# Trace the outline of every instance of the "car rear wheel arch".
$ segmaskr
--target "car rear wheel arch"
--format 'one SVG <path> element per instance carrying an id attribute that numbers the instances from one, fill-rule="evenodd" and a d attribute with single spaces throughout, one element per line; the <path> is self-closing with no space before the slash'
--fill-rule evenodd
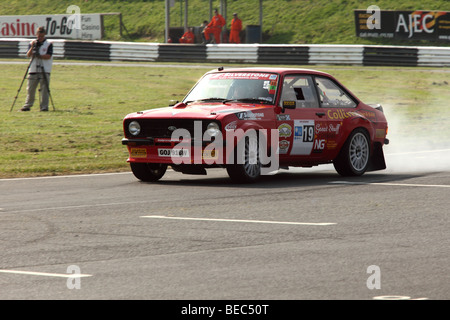
<path id="1" fill-rule="evenodd" d="M 358 127 L 351 132 L 336 158 L 334 159 L 333 164 L 338 173 L 343 176 L 359 176 L 365 173 L 369 167 L 372 151 L 372 145 L 369 131 L 363 127 Z"/>

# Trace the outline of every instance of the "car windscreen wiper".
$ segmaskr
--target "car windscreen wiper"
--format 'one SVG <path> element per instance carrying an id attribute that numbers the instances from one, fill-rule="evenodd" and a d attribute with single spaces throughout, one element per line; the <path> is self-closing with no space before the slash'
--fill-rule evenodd
<path id="1" fill-rule="evenodd" d="M 223 98 L 211 97 L 212 98 L 207 98 L 196 100 L 195 100 L 196 102 L 200 101 L 202 102 L 217 101 L 223 101 L 227 99 Z"/>
<path id="2" fill-rule="evenodd" d="M 271 103 L 272 101 L 272 99 L 270 98 L 239 98 L 235 99 L 229 99 L 222 101 L 224 103 L 233 101 L 240 102 L 250 102 L 267 103 Z"/>

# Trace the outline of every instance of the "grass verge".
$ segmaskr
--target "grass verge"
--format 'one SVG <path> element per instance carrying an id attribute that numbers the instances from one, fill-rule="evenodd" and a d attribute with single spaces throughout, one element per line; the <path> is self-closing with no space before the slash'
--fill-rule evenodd
<path id="1" fill-rule="evenodd" d="M 179 65 L 143 63 L 82 63 L 55 61 L 51 82 L 51 92 L 55 106 L 55 111 L 41 113 L 36 103 L 30 112 L 18 112 L 26 97 L 26 81 L 25 81 L 12 112 L 9 112 L 26 70 L 25 60 L 14 60 L 15 64 L 1 63 L 2 75 L 0 82 L 0 178 L 128 171 L 126 146 L 121 145 L 123 116 L 131 112 L 150 108 L 167 106 L 170 100 L 180 100 L 204 72 L 216 66 L 185 64 Z M 381 103 L 385 108 L 390 127 L 390 132 L 406 145 L 417 143 L 417 137 L 426 137 L 434 147 L 450 142 L 450 130 L 447 125 L 450 115 L 450 110 L 447 106 L 450 99 L 449 69 L 435 68 L 343 67 L 319 66 L 308 66 L 334 75 L 366 103 Z"/>

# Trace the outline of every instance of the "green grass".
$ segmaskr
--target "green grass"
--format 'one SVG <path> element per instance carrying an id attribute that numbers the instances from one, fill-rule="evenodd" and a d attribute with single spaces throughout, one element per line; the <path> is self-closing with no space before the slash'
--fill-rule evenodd
<path id="1" fill-rule="evenodd" d="M 170 99 L 181 99 L 187 90 L 206 70 L 196 68 L 188 69 L 120 67 L 55 65 L 51 81 L 51 91 L 56 110 L 45 113 L 40 112 L 36 103 L 30 112 L 17 112 L 23 104 L 26 96 L 26 80 L 23 86 L 12 112 L 9 112 L 26 69 L 26 65 L 2 65 L 2 76 L 0 80 L 1 121 L 0 134 L 0 177 L 62 174 L 82 172 L 100 172 L 120 170 L 126 168 L 126 148 L 119 143 L 123 135 L 121 123 L 124 116 L 131 112 L 157 106 L 167 106 Z"/>
<path id="2" fill-rule="evenodd" d="M 167 106 L 170 100 L 180 100 L 190 88 L 209 67 L 199 68 L 195 65 L 183 64 L 178 67 L 160 67 L 162 64 L 138 63 L 140 67 L 112 66 L 108 64 L 92 66 L 80 65 L 61 65 L 56 61 L 52 72 L 51 91 L 56 110 L 45 113 L 39 112 L 36 104 L 30 112 L 17 112 L 26 98 L 26 81 L 23 86 L 12 112 L 10 110 L 26 69 L 26 64 L 2 64 L 0 82 L 0 178 L 124 171 L 128 171 L 126 147 L 122 145 L 122 119 L 127 113 L 150 108 Z M 381 103 L 384 107 L 390 126 L 390 136 L 395 135 L 394 143 L 415 144 L 418 136 L 430 137 L 436 146 L 450 140 L 450 130 L 447 123 L 450 118 L 450 110 L 446 107 L 450 98 L 449 69 L 427 68 L 350 67 L 308 66 L 334 75 L 366 103 Z"/>
<path id="3" fill-rule="evenodd" d="M 446 0 L 411 0 L 405 1 L 383 0 L 263 0 L 263 43 L 316 44 L 381 44 L 404 45 L 435 45 L 448 46 L 449 42 L 409 41 L 401 41 L 386 39 L 364 39 L 356 37 L 353 10 L 358 9 L 366 9 L 371 5 L 377 5 L 383 10 L 435 10 L 450 11 L 450 2 Z M 64 14 L 69 5 L 76 5 L 80 7 L 81 13 L 97 13 L 122 12 L 125 29 L 122 39 L 119 34 L 118 18 L 114 16 L 105 16 L 105 40 L 123 40 L 163 42 L 164 38 L 165 15 L 164 0 L 130 0 L 126 1 L 110 0 L 62 0 L 58 1 L 48 0 L 33 1 L 29 0 L 0 0 L 0 11 L 2 15 L 51 14 Z M 238 12 L 245 26 L 259 24 L 259 0 L 227 0 L 228 28 L 231 21 L 232 12 Z M 209 20 L 209 0 L 189 0 L 188 22 L 189 26 L 199 26 L 204 19 Z M 179 27 L 183 25 L 184 14 L 180 8 L 180 0 L 176 0 L 170 12 L 171 27 Z M 220 9 L 220 0 L 213 0 L 213 6 Z M 181 5 L 184 11 L 184 0 Z"/>
<path id="4" fill-rule="evenodd" d="M 179 100 L 206 70 L 189 64 L 181 64 L 183 68 L 144 67 L 152 64 L 140 63 L 141 67 L 126 67 L 71 65 L 55 64 L 51 82 L 52 94 L 56 110 L 45 113 L 37 112 L 37 105 L 28 113 L 17 113 L 25 99 L 26 82 L 20 93 L 13 112 L 9 112 L 26 69 L 26 64 L 0 65 L 0 178 L 119 171 L 128 170 L 126 147 L 121 145 L 123 117 L 130 112 L 155 107 L 167 106 L 170 100 Z M 314 66 L 313 68 L 332 73 L 365 102 L 382 104 L 385 108 L 393 144 L 413 145 L 422 137 L 426 137 L 426 146 L 437 147 L 450 142 L 450 130 L 447 123 L 450 118 L 450 110 L 447 106 L 450 100 L 449 69 L 425 68 L 352 67 Z M 315 44 L 319 43 L 338 44 L 446 45 L 450 44 L 421 41 L 401 42 L 385 39 L 362 39 L 355 36 L 353 10 L 366 8 L 374 4 L 385 10 L 437 10 L 450 11 L 450 2 L 446 0 L 411 0 L 407 1 L 381 0 L 264 0 L 263 38 L 265 43 Z M 162 42 L 164 38 L 164 0 L 88 0 L 33 1 L 27 0 L 0 0 L 1 15 L 64 14 L 68 5 L 78 5 L 83 13 L 122 12 L 126 30 L 120 38 L 117 16 L 105 16 L 105 40 L 124 40 Z M 259 23 L 258 0 L 228 0 L 228 18 L 234 12 L 238 12 L 245 26 Z M 208 0 L 189 0 L 189 25 L 196 26 L 209 17 Z M 182 26 L 182 19 L 179 0 L 177 0 L 170 14 L 172 27 Z M 220 0 L 213 0 L 213 7 L 220 7 Z"/>

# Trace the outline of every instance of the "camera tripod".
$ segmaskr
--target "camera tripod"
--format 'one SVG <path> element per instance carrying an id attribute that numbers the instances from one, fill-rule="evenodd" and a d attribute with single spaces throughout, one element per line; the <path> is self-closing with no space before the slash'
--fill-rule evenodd
<path id="1" fill-rule="evenodd" d="M 49 85 L 48 79 L 43 66 L 39 62 L 37 68 L 40 69 L 41 76 L 42 76 L 44 80 L 44 84 L 48 93 L 53 109 L 53 111 L 55 111 L 55 107 L 53 101 L 50 90 Z M 24 76 L 21 83 L 14 100 L 12 105 L 10 109 L 10 113 L 13 109 L 20 92 L 24 82 L 27 76 L 32 63 L 33 63 L 34 59 L 38 59 L 40 60 L 42 59 L 38 58 L 34 55 L 33 54 L 32 58 L 29 63 Z M 39 91 L 43 89 L 41 88 L 40 87 Z"/>

